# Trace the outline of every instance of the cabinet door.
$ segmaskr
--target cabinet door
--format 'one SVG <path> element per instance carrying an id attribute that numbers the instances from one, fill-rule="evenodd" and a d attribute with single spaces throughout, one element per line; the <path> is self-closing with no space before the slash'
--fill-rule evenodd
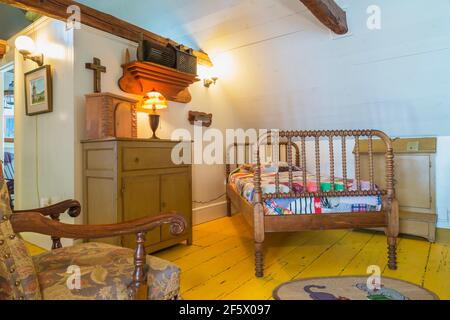
<path id="1" fill-rule="evenodd" d="M 191 225 L 192 208 L 191 185 L 191 179 L 189 171 L 178 173 L 161 175 L 161 209 L 165 212 L 174 210 L 182 214 L 186 218 L 187 224 L 186 232 L 190 231 Z M 162 240 L 167 240 L 175 237 L 170 234 L 168 225 L 162 226 L 161 234 Z"/>
<path id="2" fill-rule="evenodd" d="M 430 209 L 432 201 L 431 196 L 431 160 L 429 155 L 410 155 L 396 154 L 394 160 L 395 186 L 397 198 L 401 207 L 407 207 L 425 209 Z M 375 183 L 382 188 L 386 188 L 385 177 L 385 160 L 384 155 L 376 155 L 374 158 Z M 368 175 L 369 169 L 369 162 L 368 158 L 365 154 L 361 159 L 362 179 L 369 179 Z"/>
<path id="3" fill-rule="evenodd" d="M 123 206 L 124 220 L 127 221 L 153 215 L 158 215 L 160 212 L 160 179 L 158 175 L 145 175 L 147 176 L 123 177 Z M 146 246 L 160 242 L 160 228 L 156 228 L 146 234 Z M 131 248 L 136 248 L 135 235 L 128 235 L 123 237 L 122 242 L 123 246 Z"/>

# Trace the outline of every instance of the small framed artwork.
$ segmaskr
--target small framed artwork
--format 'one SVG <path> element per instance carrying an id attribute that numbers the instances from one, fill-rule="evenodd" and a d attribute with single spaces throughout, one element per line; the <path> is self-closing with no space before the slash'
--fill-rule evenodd
<path id="1" fill-rule="evenodd" d="M 26 73 L 25 74 L 25 84 L 26 106 L 26 114 L 29 116 L 45 113 L 51 112 L 53 111 L 52 98 L 52 84 L 51 69 L 50 65 L 46 65 Z"/>

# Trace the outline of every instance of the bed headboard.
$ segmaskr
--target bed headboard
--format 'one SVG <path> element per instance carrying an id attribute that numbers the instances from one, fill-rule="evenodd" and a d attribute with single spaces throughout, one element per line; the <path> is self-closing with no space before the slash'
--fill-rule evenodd
<path id="1" fill-rule="evenodd" d="M 254 180 L 255 184 L 255 202 L 276 198 L 325 197 L 358 196 L 387 195 L 392 200 L 395 194 L 394 185 L 394 157 L 391 139 L 384 132 L 377 130 L 325 130 L 323 131 L 281 131 L 277 132 L 278 143 L 272 141 L 272 135 L 268 133 L 266 139 L 259 139 L 258 143 L 252 145 L 248 143 L 235 143 L 227 149 L 227 162 L 226 167 L 227 181 L 233 164 L 238 165 L 249 162 L 257 164 Z M 331 191 L 303 192 L 280 192 L 279 173 L 275 177 L 275 183 L 276 193 L 262 194 L 261 183 L 261 151 L 266 150 L 268 146 L 279 148 L 279 161 L 287 161 L 289 168 L 289 189 L 292 190 L 293 180 L 293 169 L 294 165 L 302 168 L 302 180 L 303 186 L 307 185 L 307 173 L 305 169 L 309 166 L 315 168 L 316 183 L 319 187 L 322 175 L 321 166 L 324 160 L 320 149 L 322 140 L 328 140 L 328 155 L 329 171 L 327 175 L 330 179 Z M 386 187 L 382 190 L 377 188 L 375 184 L 373 139 L 380 139 L 386 147 L 385 158 L 385 171 Z M 359 143 L 360 139 L 367 139 L 368 149 L 367 153 L 369 161 L 368 174 L 370 185 L 370 190 L 361 190 L 361 162 L 359 150 Z M 348 173 L 347 151 L 351 149 L 348 145 L 350 139 L 354 145 L 354 179 L 356 183 L 356 190 L 348 190 L 347 183 L 350 179 Z M 240 161 L 237 156 L 238 148 L 255 148 L 255 159 L 244 158 L 244 162 Z M 335 190 L 336 170 L 337 165 L 341 166 L 344 190 L 339 191 Z M 314 145 L 314 153 L 312 157 L 308 157 L 307 148 L 307 141 L 311 141 Z M 340 147 L 340 164 L 336 159 L 336 142 Z M 313 157 L 314 163 L 308 163 Z M 244 149 L 245 155 L 252 153 L 246 152 Z M 231 152 L 235 158 L 230 157 Z"/>

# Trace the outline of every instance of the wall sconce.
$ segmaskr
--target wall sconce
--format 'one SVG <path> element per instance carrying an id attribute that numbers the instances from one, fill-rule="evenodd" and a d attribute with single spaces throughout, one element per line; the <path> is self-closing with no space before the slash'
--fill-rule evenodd
<path id="1" fill-rule="evenodd" d="M 198 78 L 203 79 L 203 83 L 204 87 L 209 88 L 212 84 L 216 84 L 217 80 L 219 79 L 214 73 L 214 69 L 211 63 L 208 65 L 200 64 L 198 66 Z"/>
<path id="2" fill-rule="evenodd" d="M 42 66 L 44 63 L 44 55 L 42 54 L 32 55 L 33 53 L 36 49 L 34 41 L 29 37 L 27 36 L 19 36 L 15 41 L 15 45 L 19 52 L 23 55 L 25 61 L 26 59 L 33 61 L 39 65 L 37 66 Z"/>
<path id="3" fill-rule="evenodd" d="M 210 79 L 205 79 L 203 80 L 204 84 L 205 87 L 208 88 L 213 84 L 215 85 L 218 79 L 218 77 L 213 77 Z"/>

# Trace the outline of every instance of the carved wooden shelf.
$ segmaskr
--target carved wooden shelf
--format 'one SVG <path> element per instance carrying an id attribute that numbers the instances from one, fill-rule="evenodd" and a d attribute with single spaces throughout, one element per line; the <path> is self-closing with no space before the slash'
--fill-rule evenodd
<path id="1" fill-rule="evenodd" d="M 191 96 L 188 90 L 188 87 L 195 82 L 199 80 L 196 75 L 185 73 L 171 68 L 148 62 L 144 62 L 134 61 L 122 66 L 123 70 L 123 75 L 119 82 L 119 87 L 125 92 L 143 96 L 154 89 L 164 95 L 168 100 L 177 102 L 186 103 L 191 102 Z"/>
<path id="2" fill-rule="evenodd" d="M 6 52 L 6 48 L 7 44 L 6 41 L 2 40 L 0 40 L 0 59 L 3 58 L 3 57 Z"/>

